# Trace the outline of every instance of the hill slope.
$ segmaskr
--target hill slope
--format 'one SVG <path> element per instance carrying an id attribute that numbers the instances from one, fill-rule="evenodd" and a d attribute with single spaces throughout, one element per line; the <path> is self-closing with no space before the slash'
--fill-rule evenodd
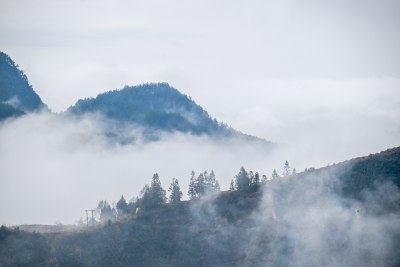
<path id="1" fill-rule="evenodd" d="M 25 114 L 26 113 L 8 104 L 4 103 L 0 103 L 0 121 L 10 118 L 13 118 L 21 116 Z"/>
<path id="2" fill-rule="evenodd" d="M 0 265 L 5 266 L 178 266 L 398 266 L 400 262 L 398 247 L 400 240 L 400 194 L 397 186 L 400 179 L 400 147 L 377 154 L 352 160 L 329 167 L 267 182 L 262 187 L 256 186 L 240 191 L 223 192 L 219 194 L 174 205 L 168 204 L 121 221 L 109 223 L 104 226 L 74 233 L 32 234 L 5 228 L 0 229 Z M 358 181 L 362 177 L 367 184 L 362 190 L 370 193 L 369 197 L 357 201 L 360 190 L 357 181 L 354 195 L 335 193 L 334 187 L 340 180 L 344 187 L 351 187 L 354 180 Z M 389 191 L 369 190 L 368 181 L 377 179 L 382 183 L 398 189 Z"/>
<path id="3" fill-rule="evenodd" d="M 80 100 L 73 106 L 68 109 L 66 113 L 77 115 L 96 113 L 100 114 L 122 125 L 132 124 L 142 127 L 149 133 L 160 132 L 180 132 L 201 135 L 203 134 L 224 137 L 239 137 L 251 141 L 258 141 L 269 145 L 269 142 L 253 136 L 243 134 L 223 124 L 219 123 L 208 114 L 202 107 L 198 105 L 191 99 L 166 83 L 156 83 L 122 88 L 124 89 L 111 91 L 99 95 L 95 98 L 91 98 Z"/>
<path id="4" fill-rule="evenodd" d="M 0 102 L 7 103 L 11 105 L 15 108 L 19 109 L 25 112 L 30 112 L 37 111 L 43 108 L 46 108 L 46 106 L 30 85 L 26 76 L 18 67 L 14 62 L 6 53 L 0 52 Z"/>

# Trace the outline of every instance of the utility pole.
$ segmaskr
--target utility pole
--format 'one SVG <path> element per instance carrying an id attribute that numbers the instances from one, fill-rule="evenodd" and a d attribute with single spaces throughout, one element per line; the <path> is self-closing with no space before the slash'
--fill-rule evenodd
<path id="1" fill-rule="evenodd" d="M 90 210 L 85 210 L 86 214 L 87 228 L 88 226 L 89 223 L 88 222 L 88 211 Z"/>
<path id="2" fill-rule="evenodd" d="M 85 210 L 86 214 L 87 228 L 89 225 L 89 217 L 88 213 L 91 212 L 91 225 L 94 226 L 94 214 L 95 210 L 93 209 L 89 210 Z"/>

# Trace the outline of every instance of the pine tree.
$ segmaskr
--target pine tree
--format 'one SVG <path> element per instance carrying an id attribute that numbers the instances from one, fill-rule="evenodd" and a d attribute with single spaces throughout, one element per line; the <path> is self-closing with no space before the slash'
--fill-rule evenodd
<path id="1" fill-rule="evenodd" d="M 254 181 L 255 178 L 254 175 L 253 171 L 249 171 L 248 176 L 249 174 L 250 183 L 248 184 L 252 185 Z"/>
<path id="2" fill-rule="evenodd" d="M 112 208 L 110 204 L 105 200 L 103 202 L 103 200 L 98 203 L 98 205 L 97 210 L 100 216 L 100 221 L 104 222 L 110 220 L 115 219 L 116 215 L 116 212 L 114 208 Z"/>
<path id="3" fill-rule="evenodd" d="M 214 186 L 214 191 L 220 191 L 220 186 L 218 181 L 216 179 Z"/>
<path id="4" fill-rule="evenodd" d="M 291 174 L 291 169 L 289 164 L 287 160 L 285 162 L 283 171 L 282 176 L 285 177 L 290 176 Z"/>
<path id="5" fill-rule="evenodd" d="M 159 177 L 159 176 L 157 173 L 153 175 L 153 176 L 150 188 L 152 199 L 152 200 L 155 205 L 159 205 L 165 203 L 166 201 L 166 193 L 164 189 L 162 188 L 161 183 Z"/>
<path id="6" fill-rule="evenodd" d="M 128 205 L 123 195 L 122 195 L 120 199 L 117 203 L 116 205 L 117 211 L 118 216 L 128 213 Z"/>
<path id="7" fill-rule="evenodd" d="M 293 175 L 297 174 L 295 167 L 294 169 L 293 167 L 292 174 Z"/>
<path id="8" fill-rule="evenodd" d="M 271 176 L 271 180 L 274 180 L 280 178 L 280 177 L 275 169 L 274 168 L 272 175 Z"/>
<path id="9" fill-rule="evenodd" d="M 206 171 L 205 173 L 204 171 L 205 181 L 205 192 L 203 193 L 207 194 L 213 192 L 221 190 L 218 182 L 216 179 L 214 171 L 212 170 L 208 176 Z"/>
<path id="10" fill-rule="evenodd" d="M 250 183 L 250 179 L 248 174 L 244 168 L 245 167 L 241 167 L 240 171 L 239 172 L 235 177 L 236 181 L 237 189 L 243 189 L 249 187 Z"/>
<path id="11" fill-rule="evenodd" d="M 257 171 L 254 175 L 253 172 L 250 172 L 250 181 L 251 185 L 256 185 L 260 183 L 260 177 L 258 172 Z"/>
<path id="12" fill-rule="evenodd" d="M 166 202 L 166 193 L 164 189 L 162 188 L 160 180 L 158 175 L 157 173 L 153 175 L 153 177 L 150 186 L 149 185 L 145 185 L 141 192 L 141 197 L 139 201 L 140 203 L 140 207 L 145 209 L 152 208 L 156 207 Z"/>
<path id="13" fill-rule="evenodd" d="M 180 202 L 181 201 L 182 193 L 180 188 L 179 183 L 177 179 L 173 178 L 171 184 L 169 188 L 170 195 L 169 198 L 169 202 L 175 204 Z"/>
<path id="14" fill-rule="evenodd" d="M 264 174 L 262 177 L 262 182 L 268 181 L 267 180 L 267 176 Z"/>
<path id="15" fill-rule="evenodd" d="M 220 190 L 220 186 L 217 180 L 216 179 L 214 171 L 211 171 L 209 175 L 207 171 L 205 171 L 201 173 L 196 177 L 195 178 L 195 173 L 192 171 L 190 180 L 189 185 L 188 194 L 190 198 L 191 199 L 205 195 L 212 192 L 218 191 Z"/>
<path id="16" fill-rule="evenodd" d="M 190 199 L 192 199 L 196 197 L 196 184 L 195 173 L 193 170 L 191 173 L 190 183 L 189 181 L 188 195 Z"/>
<path id="17" fill-rule="evenodd" d="M 205 178 L 203 173 L 200 173 L 196 180 L 195 185 L 195 190 L 196 196 L 201 196 L 205 194 L 205 189 L 206 191 L 205 184 Z M 207 174 L 206 172 L 205 174 Z"/>

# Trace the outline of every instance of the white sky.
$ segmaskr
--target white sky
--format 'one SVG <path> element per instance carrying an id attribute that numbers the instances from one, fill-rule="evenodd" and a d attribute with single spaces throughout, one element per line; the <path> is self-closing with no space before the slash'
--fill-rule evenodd
<path id="1" fill-rule="evenodd" d="M 313 1 L 287 0 L 272 1 L 242 0 L 202 1 L 164 0 L 132 1 L 115 0 L 0 0 L 0 50 L 6 52 L 24 70 L 35 90 L 53 111 L 63 111 L 79 99 L 124 86 L 150 82 L 167 82 L 192 98 L 213 116 L 241 131 L 295 147 L 292 157 L 295 162 L 303 150 L 307 152 L 308 166 L 317 166 L 379 151 L 400 144 L 400 2 L 395 0 Z"/>

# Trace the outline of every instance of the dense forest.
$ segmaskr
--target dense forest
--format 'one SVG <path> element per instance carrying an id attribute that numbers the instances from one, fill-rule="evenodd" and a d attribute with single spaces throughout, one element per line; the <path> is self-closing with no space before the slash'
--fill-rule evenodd
<path id="1" fill-rule="evenodd" d="M 197 104 L 189 97 L 172 87 L 167 83 L 148 83 L 136 86 L 126 86 L 120 90 L 115 90 L 100 94 L 94 98 L 81 99 L 67 110 L 65 114 L 79 117 L 83 115 L 101 115 L 111 122 L 115 123 L 117 129 L 129 125 L 140 126 L 143 130 L 143 138 L 146 140 L 157 140 L 164 132 L 176 132 L 189 133 L 195 135 L 207 135 L 215 137 L 228 138 L 235 138 L 242 139 L 249 142 L 256 142 L 269 148 L 271 147 L 271 143 L 263 139 L 242 133 L 212 118 L 207 111 Z M 114 131 L 110 130 L 109 136 L 118 136 L 119 130 Z"/>
<path id="2" fill-rule="evenodd" d="M 4 103 L 0 103 L 0 121 L 4 120 L 8 118 L 13 118 L 21 116 L 25 114 L 25 112 L 16 108 L 11 105 Z"/>
<path id="3" fill-rule="evenodd" d="M 0 266 L 7 266 L 398 266 L 400 262 L 399 252 L 400 236 L 399 220 L 400 216 L 400 147 L 377 154 L 355 159 L 316 170 L 311 168 L 299 173 L 294 172 L 286 161 L 281 175 L 276 171 L 269 177 L 246 171 L 242 166 L 232 181 L 230 191 L 221 191 L 214 172 L 192 173 L 188 193 L 190 200 L 181 201 L 182 193 L 177 178 L 170 182 L 168 199 L 156 173 L 136 200 L 128 203 L 122 196 L 114 208 L 104 200 L 99 203 L 101 224 L 74 231 L 42 234 L 25 232 L 17 228 L 0 227 Z"/>
<path id="4" fill-rule="evenodd" d="M 33 89 L 29 82 L 27 77 L 24 73 L 14 62 L 8 55 L 0 51 L 0 73 L 1 77 L 0 82 L 0 103 L 5 103 L 9 104 L 15 108 L 27 112 L 37 111 L 47 107 Z M 14 115 L 15 111 L 11 114 Z M 5 115 L 4 111 L 2 114 Z M 1 108 L 4 110 L 4 107 Z"/>

